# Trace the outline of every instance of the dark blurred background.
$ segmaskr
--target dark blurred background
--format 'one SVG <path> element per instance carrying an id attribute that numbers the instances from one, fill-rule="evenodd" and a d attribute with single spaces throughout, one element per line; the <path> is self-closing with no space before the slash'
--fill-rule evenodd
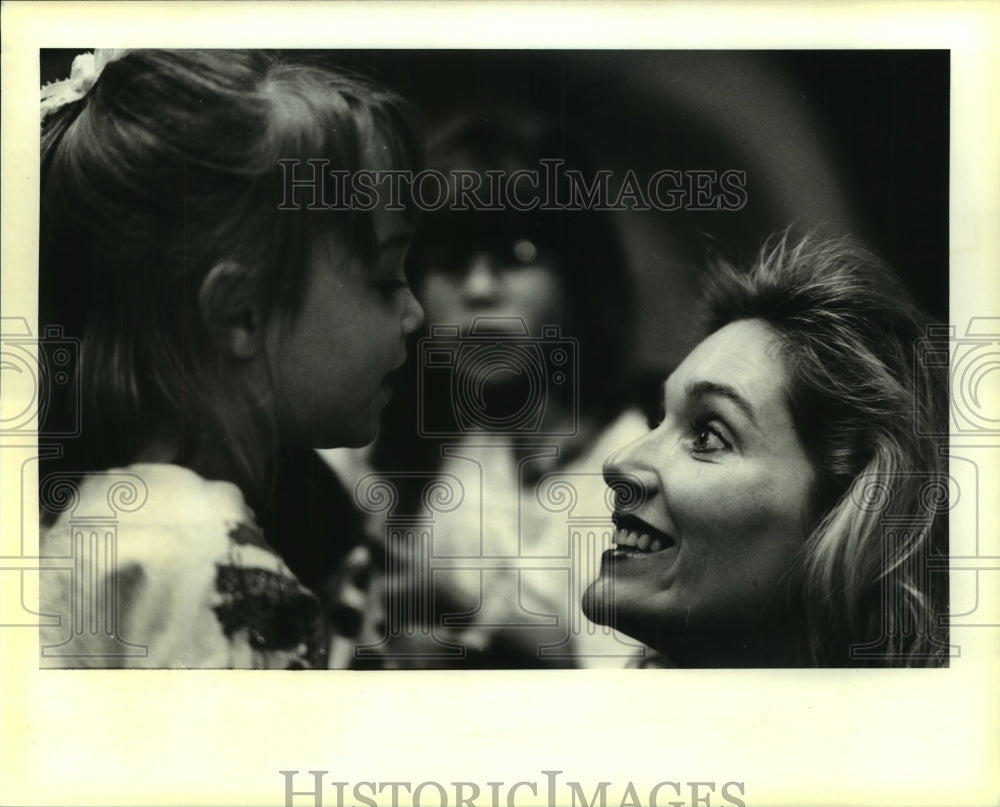
<path id="1" fill-rule="evenodd" d="M 616 214 L 641 302 L 637 365 L 652 374 L 674 366 L 695 337 L 697 270 L 710 243 L 730 257 L 747 261 L 770 231 L 792 224 L 858 234 L 895 267 L 933 318 L 944 321 L 948 311 L 949 52 L 945 51 L 428 51 L 360 50 L 308 52 L 309 57 L 370 75 L 410 98 L 424 113 L 431 131 L 458 112 L 505 105 L 561 115 L 568 136 L 587 139 L 598 166 L 619 173 L 631 168 L 642 179 L 660 168 L 746 170 L 747 205 L 736 212 L 625 212 Z M 76 49 L 42 52 L 41 81 L 67 77 Z"/>

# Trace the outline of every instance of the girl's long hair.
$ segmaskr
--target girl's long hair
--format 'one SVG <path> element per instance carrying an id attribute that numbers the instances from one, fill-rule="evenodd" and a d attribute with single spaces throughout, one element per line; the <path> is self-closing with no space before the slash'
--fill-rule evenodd
<path id="1" fill-rule="evenodd" d="M 265 497 L 270 475 L 257 458 L 277 443 L 273 416 L 250 400 L 226 355 L 216 347 L 200 310 L 198 295 L 207 273 L 222 261 L 238 262 L 248 275 L 247 295 L 270 317 L 293 317 L 300 304 L 311 243 L 318 233 L 333 230 L 344 235 L 361 255 L 374 248 L 370 213 L 310 209 L 310 188 L 292 187 L 285 159 L 294 161 L 291 179 L 301 180 L 311 172 L 308 160 L 326 160 L 326 168 L 350 171 L 365 167 L 365 154 L 376 136 L 389 149 L 396 168 L 418 168 L 422 151 L 411 109 L 397 98 L 359 78 L 311 65 L 293 63 L 263 51 L 135 50 L 108 64 L 84 98 L 56 110 L 42 125 L 40 323 L 61 325 L 65 335 L 82 340 L 77 375 L 81 386 L 80 437 L 65 444 L 62 465 L 81 471 L 126 464 L 164 422 L 183 436 L 177 462 L 184 464 L 206 438 L 229 457 L 251 499 Z M 76 401 L 53 401 L 55 407 L 72 408 Z"/>

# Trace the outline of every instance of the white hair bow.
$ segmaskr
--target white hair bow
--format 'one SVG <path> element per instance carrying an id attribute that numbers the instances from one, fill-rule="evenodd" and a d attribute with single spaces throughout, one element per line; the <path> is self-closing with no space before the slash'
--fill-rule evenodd
<path id="1" fill-rule="evenodd" d="M 93 85 L 107 64 L 126 54 L 126 49 L 98 49 L 91 53 L 83 53 L 74 58 L 69 78 L 52 82 L 41 88 L 41 115 L 42 121 L 50 114 L 66 104 L 74 102 L 84 97 Z"/>

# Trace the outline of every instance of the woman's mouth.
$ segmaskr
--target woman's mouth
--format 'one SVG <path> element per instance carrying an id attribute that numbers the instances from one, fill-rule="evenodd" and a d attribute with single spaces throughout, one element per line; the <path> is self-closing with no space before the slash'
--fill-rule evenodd
<path id="1" fill-rule="evenodd" d="M 671 536 L 653 527 L 642 520 L 632 515 L 621 514 L 616 512 L 613 516 L 615 530 L 612 539 L 614 545 L 613 550 L 616 554 L 631 555 L 652 554 L 670 549 L 676 546 L 676 540 Z"/>

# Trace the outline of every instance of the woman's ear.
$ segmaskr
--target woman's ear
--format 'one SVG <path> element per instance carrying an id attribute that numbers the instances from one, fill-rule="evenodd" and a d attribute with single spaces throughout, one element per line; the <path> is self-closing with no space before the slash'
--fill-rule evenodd
<path id="1" fill-rule="evenodd" d="M 219 262 L 205 276 L 199 291 L 198 302 L 202 322 L 219 349 L 237 359 L 245 360 L 253 358 L 262 350 L 264 342 L 263 321 L 263 312 L 253 293 L 254 286 L 252 274 L 243 264 L 236 262 Z"/>

